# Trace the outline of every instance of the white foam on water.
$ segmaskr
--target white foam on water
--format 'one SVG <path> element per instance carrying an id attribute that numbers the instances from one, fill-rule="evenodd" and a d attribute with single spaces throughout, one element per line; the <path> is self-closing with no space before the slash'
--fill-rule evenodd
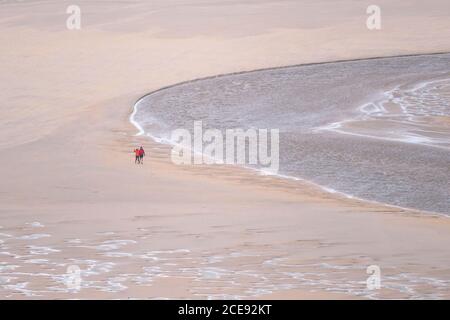
<path id="1" fill-rule="evenodd" d="M 214 256 L 210 256 L 206 257 L 206 261 L 201 263 L 202 264 L 214 264 L 220 262 L 222 262 L 225 258 L 224 256 L 220 255 L 212 255 Z"/>
<path id="2" fill-rule="evenodd" d="M 22 282 L 20 283 L 3 285 L 4 289 L 11 290 L 11 291 L 20 293 L 28 297 L 36 296 L 38 295 L 31 290 L 27 289 L 27 287 L 29 283 L 27 282 Z"/>
<path id="3" fill-rule="evenodd" d="M 416 83 L 409 89 L 404 86 L 397 86 L 390 90 L 381 93 L 379 97 L 358 107 L 360 115 L 354 118 L 332 123 L 312 129 L 314 133 L 326 130 L 338 133 L 373 139 L 423 145 L 448 150 L 450 147 L 441 144 L 449 144 L 450 137 L 444 138 L 438 138 L 405 131 L 398 131 L 390 130 L 391 137 L 386 136 L 384 130 L 380 130 L 381 135 L 370 134 L 359 132 L 354 129 L 347 129 L 345 125 L 360 121 L 389 120 L 393 123 L 408 125 L 415 124 L 414 132 L 428 132 L 424 130 L 417 129 L 417 125 L 426 127 L 427 123 L 423 121 L 423 117 L 436 116 L 450 117 L 450 99 L 446 98 L 440 97 L 438 93 L 432 91 L 440 84 L 445 83 L 450 89 L 450 78 L 432 80 Z M 401 112 L 396 112 L 388 111 L 386 106 L 391 103 L 400 107 Z M 398 137 L 392 136 L 396 132 Z"/>
<path id="4" fill-rule="evenodd" d="M 75 247 L 94 249 L 100 251 L 107 251 L 116 250 L 128 245 L 138 243 L 134 240 L 107 240 L 98 245 L 91 245 L 77 246 Z"/>
<path id="5" fill-rule="evenodd" d="M 97 234 L 102 235 L 112 235 L 116 234 L 116 233 L 112 231 L 109 231 L 105 232 L 97 232 Z"/>
<path id="6" fill-rule="evenodd" d="M 46 226 L 44 225 L 39 222 L 32 222 L 30 223 L 26 223 L 26 225 L 27 225 L 34 228 L 42 228 Z"/>
<path id="7" fill-rule="evenodd" d="M 8 284 L 15 280 L 17 280 L 17 278 L 16 277 L 6 276 L 0 274 L 0 285 Z"/>
<path id="8" fill-rule="evenodd" d="M 157 261 L 161 260 L 161 259 L 151 254 L 141 254 L 143 255 L 138 255 L 139 258 L 149 260 Z M 164 259 L 162 260 L 166 260 L 168 259 Z"/>
<path id="9" fill-rule="evenodd" d="M 74 244 L 78 244 L 82 243 L 82 240 L 77 238 L 76 239 L 72 239 L 66 240 L 67 243 Z"/>
<path id="10" fill-rule="evenodd" d="M 139 104 L 141 100 L 140 100 L 134 104 L 133 111 L 129 118 L 129 121 L 138 129 L 138 133 L 135 134 L 135 136 L 139 136 L 144 134 L 145 131 L 144 130 L 139 123 L 135 120 L 135 116 L 137 112 L 138 104 Z"/>
<path id="11" fill-rule="evenodd" d="M 135 276 L 131 276 L 131 281 L 138 284 L 139 285 L 145 285 L 150 283 L 153 281 L 153 277 L 152 276 L 142 275 L 137 275 Z"/>
<path id="12" fill-rule="evenodd" d="M 25 260 L 24 263 L 31 264 L 49 264 L 49 260 L 45 259 L 27 259 L 29 260 Z"/>
<path id="13" fill-rule="evenodd" d="M 10 252 L 6 251 L 1 251 L 0 254 L 1 255 L 11 256 L 15 258 L 16 256 L 16 255 Z"/>
<path id="14" fill-rule="evenodd" d="M 206 268 L 200 268 L 199 271 L 201 278 L 208 279 L 219 279 L 224 275 L 228 274 L 229 272 L 225 269 L 221 268 L 217 268 L 210 267 Z"/>
<path id="15" fill-rule="evenodd" d="M 172 250 L 157 250 L 148 252 L 148 254 L 169 254 L 184 253 L 188 253 L 192 252 L 188 249 L 174 249 Z"/>
<path id="16" fill-rule="evenodd" d="M 12 235 L 3 233 L 0 233 L 0 237 L 8 238 L 12 237 Z"/>
<path id="17" fill-rule="evenodd" d="M 132 253 L 122 252 L 107 252 L 103 254 L 104 256 L 116 258 L 126 257 L 130 257 L 134 255 Z"/>
<path id="18" fill-rule="evenodd" d="M 29 253 L 32 255 L 47 255 L 53 253 L 60 252 L 60 250 L 49 247 L 43 246 L 39 246 L 31 245 L 26 247 L 29 249 Z"/>
<path id="19" fill-rule="evenodd" d="M 150 267 L 143 267 L 143 274 L 146 276 L 155 277 L 159 276 L 162 272 L 162 270 L 160 266 L 152 266 Z"/>
<path id="20" fill-rule="evenodd" d="M 118 292 L 126 290 L 129 282 L 147 287 L 155 278 L 173 277 L 191 279 L 194 284 L 190 290 L 193 295 L 212 298 L 221 296 L 213 292 L 220 288 L 232 296 L 238 296 L 242 298 L 254 298 L 262 295 L 289 289 L 297 289 L 311 291 L 323 290 L 375 299 L 382 298 L 382 294 L 367 290 L 365 280 L 367 276 L 365 267 L 371 263 L 368 257 L 360 257 L 357 262 L 354 257 L 348 257 L 349 263 L 333 263 L 333 258 L 325 259 L 319 263 L 298 264 L 298 257 L 292 256 L 265 257 L 257 251 L 230 252 L 220 255 L 209 252 L 199 252 L 195 254 L 186 249 L 176 249 L 172 250 L 156 250 L 159 256 L 169 256 L 175 261 L 183 259 L 185 254 L 189 253 L 192 259 L 192 266 L 188 267 L 184 264 L 149 262 L 138 273 L 120 273 L 120 265 L 112 262 L 87 259 L 69 259 L 68 265 L 76 265 L 80 266 L 81 288 L 109 292 Z M 450 280 L 440 279 L 401 272 L 391 268 L 383 272 L 382 286 L 406 297 L 435 299 L 444 297 L 450 288 Z M 4 263 L 0 269 L 0 285 L 7 284 L 12 285 L 5 290 L 10 291 L 24 283 L 24 277 L 31 283 L 28 278 L 47 277 L 61 285 L 38 290 L 31 290 L 25 286 L 29 294 L 40 295 L 50 292 L 74 292 L 66 285 L 70 273 L 41 273 L 17 272 L 17 268 Z M 263 263 L 253 261 L 225 266 L 219 265 L 229 259 L 252 256 L 263 257 Z M 116 268 L 115 273 L 105 280 L 94 280 L 90 277 L 112 272 Z M 29 259 L 25 263 L 53 263 L 45 259 Z M 433 286 L 433 294 L 422 290 L 423 286 Z M 202 266 L 213 262 L 214 266 Z M 358 271 L 362 276 L 358 280 Z M 25 295 L 25 291 L 19 292 Z"/>
<path id="21" fill-rule="evenodd" d="M 34 240 L 44 238 L 51 237 L 51 235 L 49 234 L 31 234 L 27 235 L 16 237 L 16 239 L 21 240 Z"/>
<path id="22" fill-rule="evenodd" d="M 11 271 L 16 269 L 20 267 L 21 266 L 15 265 L 2 264 L 1 266 L 0 264 L 0 273 L 4 273 L 6 271 Z"/>

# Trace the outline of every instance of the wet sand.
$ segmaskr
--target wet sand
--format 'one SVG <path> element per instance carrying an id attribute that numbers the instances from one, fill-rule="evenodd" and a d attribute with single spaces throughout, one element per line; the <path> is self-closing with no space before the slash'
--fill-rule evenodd
<path id="1" fill-rule="evenodd" d="M 65 29 L 65 7 L 59 1 L 35 2 L 1 4 L 0 67 L 1 126 L 0 159 L 0 297 L 10 299 L 39 298 L 221 298 L 225 297 L 324 298 L 448 298 L 450 256 L 445 250 L 450 243 L 450 223 L 448 219 L 333 197 L 306 186 L 255 175 L 235 168 L 190 168 L 174 166 L 167 160 L 165 148 L 135 135 L 137 129 L 128 121 L 134 103 L 142 94 L 182 81 L 218 74 L 300 63 L 411 53 L 450 51 L 446 1 L 433 1 L 433 6 L 416 1 L 411 4 L 393 6 L 385 22 L 385 33 L 371 35 L 364 26 L 365 9 L 350 2 L 335 7 L 327 2 L 285 3 L 195 5 L 159 2 L 153 4 L 125 2 L 108 5 L 100 2 L 80 1 L 86 15 L 81 32 L 70 32 Z M 366 291 L 366 266 L 377 264 L 382 268 L 382 290 Z M 76 292 L 66 284 L 68 266 L 78 266 L 81 271 L 81 290 Z M 134 166 L 131 150 L 140 143 L 146 147 L 148 155 L 143 166 Z M 232 28 L 220 18 L 224 12 L 236 15 Z M 388 1 L 380 3 L 389 8 Z"/>

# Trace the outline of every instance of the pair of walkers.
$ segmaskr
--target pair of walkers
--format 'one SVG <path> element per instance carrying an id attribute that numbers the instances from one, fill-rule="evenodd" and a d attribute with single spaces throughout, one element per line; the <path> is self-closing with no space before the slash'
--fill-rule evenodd
<path id="1" fill-rule="evenodd" d="M 143 164 L 143 159 L 145 155 L 145 152 L 142 146 L 140 148 L 136 148 L 134 151 L 135 155 L 135 164 Z"/>

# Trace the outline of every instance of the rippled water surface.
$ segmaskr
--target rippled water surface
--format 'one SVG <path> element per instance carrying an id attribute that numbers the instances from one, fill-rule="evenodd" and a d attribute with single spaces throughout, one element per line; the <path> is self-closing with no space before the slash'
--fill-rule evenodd
<path id="1" fill-rule="evenodd" d="M 194 121 L 202 120 L 205 128 L 216 128 L 223 130 L 230 128 L 276 128 L 280 130 L 280 167 L 279 174 L 306 179 L 332 190 L 365 199 L 405 207 L 450 214 L 450 54 L 443 54 L 366 60 L 299 66 L 228 75 L 185 83 L 152 93 L 138 103 L 134 120 L 151 136 L 169 141 L 172 130 L 182 128 L 192 130 Z"/>

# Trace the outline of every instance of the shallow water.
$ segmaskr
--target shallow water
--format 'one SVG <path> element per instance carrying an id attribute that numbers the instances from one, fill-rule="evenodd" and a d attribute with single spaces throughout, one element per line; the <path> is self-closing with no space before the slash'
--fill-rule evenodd
<path id="1" fill-rule="evenodd" d="M 336 246 L 345 245 L 318 240 L 307 240 L 281 243 L 275 246 L 254 243 L 250 245 L 222 248 L 187 249 L 183 247 L 169 247 L 162 250 L 160 241 L 151 240 L 152 230 L 141 230 L 134 239 L 129 239 L 129 232 L 110 231 L 96 234 L 89 238 L 67 238 L 63 241 L 52 241 L 56 235 L 40 239 L 22 238 L 23 233 L 29 232 L 30 223 L 9 226 L 0 236 L 0 297 L 5 299 L 28 298 L 80 299 L 93 292 L 97 298 L 136 298 L 183 299 L 193 297 L 200 299 L 248 299 L 292 289 L 308 292 L 330 292 L 374 299 L 448 299 L 450 284 L 447 268 L 436 265 L 423 269 L 418 274 L 415 263 L 406 263 L 400 259 L 394 264 L 384 261 L 383 266 L 382 290 L 369 290 L 366 285 L 367 274 L 366 268 L 374 262 L 373 258 L 360 253 L 336 255 Z M 157 296 L 151 287 L 161 285 L 161 279 L 185 279 L 189 284 L 189 291 L 167 291 Z M 51 232 L 47 227 L 41 226 L 45 232 Z M 310 255 L 321 257 L 319 262 Z M 181 281 L 181 286 L 187 285 Z"/>
<path id="2" fill-rule="evenodd" d="M 289 67 L 229 75 L 189 82 L 152 93 L 138 102 L 134 119 L 146 133 L 158 139 L 169 142 L 172 129 L 184 128 L 192 131 L 194 121 L 202 120 L 204 128 L 216 128 L 222 130 L 236 128 L 276 128 L 280 130 L 280 165 L 279 174 L 308 180 L 327 188 L 360 198 L 415 209 L 450 214 L 450 54 L 443 54 L 364 60 Z"/>

